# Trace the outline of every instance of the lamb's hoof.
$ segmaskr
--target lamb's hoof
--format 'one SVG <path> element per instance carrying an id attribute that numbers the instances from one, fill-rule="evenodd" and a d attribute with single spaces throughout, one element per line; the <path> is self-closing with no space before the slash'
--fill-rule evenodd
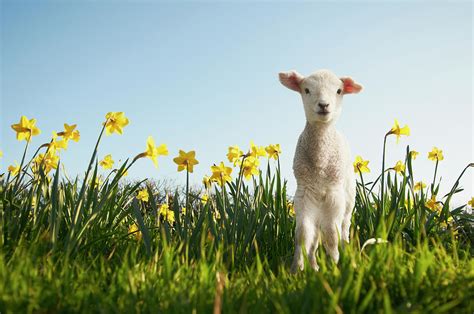
<path id="1" fill-rule="evenodd" d="M 293 263 L 290 269 L 290 273 L 294 275 L 295 274 L 297 274 L 299 270 L 303 270 L 304 266 L 302 265 L 297 264 L 299 263 Z"/>
<path id="2" fill-rule="evenodd" d="M 310 262 L 312 269 L 317 272 L 319 271 L 319 266 L 316 262 L 315 260 L 314 262 Z"/>

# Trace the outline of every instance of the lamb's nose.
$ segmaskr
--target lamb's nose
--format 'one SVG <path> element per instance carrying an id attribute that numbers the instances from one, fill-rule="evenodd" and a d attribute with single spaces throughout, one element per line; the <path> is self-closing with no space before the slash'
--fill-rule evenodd
<path id="1" fill-rule="evenodd" d="M 330 105 L 328 103 L 324 104 L 326 103 L 318 103 L 318 106 L 322 109 L 328 109 L 326 108 Z"/>

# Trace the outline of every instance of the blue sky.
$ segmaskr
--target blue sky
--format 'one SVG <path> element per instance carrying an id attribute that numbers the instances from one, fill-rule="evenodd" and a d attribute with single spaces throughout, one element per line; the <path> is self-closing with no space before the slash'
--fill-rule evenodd
<path id="1" fill-rule="evenodd" d="M 446 156 L 439 169 L 445 190 L 449 189 L 466 164 L 474 160 L 472 90 L 472 4 L 468 2 L 440 3 L 436 4 L 397 2 L 379 4 L 374 2 L 298 3 L 176 3 L 103 1 L 89 2 L 1 1 L 1 112 L 0 147 L 5 155 L 0 165 L 3 170 L 12 162 L 21 158 L 24 142 L 17 142 L 10 127 L 22 115 L 36 118 L 43 132 L 32 143 L 38 145 L 49 140 L 51 131 L 62 129 L 62 123 L 77 123 L 82 137 L 79 143 L 72 143 L 61 159 L 71 175 L 84 172 L 105 114 L 110 111 L 124 111 L 131 121 L 122 136 L 105 137 L 98 153 L 100 158 L 110 153 L 116 161 L 143 152 L 147 136 L 152 135 L 158 143 L 167 143 L 171 155 L 161 159 L 158 170 L 147 160 L 139 161 L 129 174 L 133 178 L 167 178 L 184 184 L 184 173 L 177 173 L 172 159 L 180 149 L 196 151 L 200 162 L 190 180 L 197 184 L 212 164 L 224 160 L 228 145 L 247 147 L 250 139 L 259 145 L 281 143 L 283 150 L 281 164 L 292 194 L 296 186 L 291 169 L 295 144 L 305 122 L 302 104 L 298 95 L 280 85 L 277 78 L 278 71 L 294 69 L 306 75 L 320 68 L 327 68 L 342 76 L 351 76 L 366 87 L 362 94 L 346 96 L 338 127 L 349 139 L 353 153 L 370 160 L 371 177 L 380 171 L 383 136 L 392 125 L 395 118 L 411 127 L 412 135 L 396 144 L 394 137 L 388 140 L 387 165 L 402 159 L 407 143 L 421 154 L 414 164 L 416 180 L 431 181 L 434 164 L 426 158 L 433 145 L 441 148 Z M 473 194 L 474 177 L 471 172 L 461 181 L 466 190 L 458 202 L 464 202 Z"/>

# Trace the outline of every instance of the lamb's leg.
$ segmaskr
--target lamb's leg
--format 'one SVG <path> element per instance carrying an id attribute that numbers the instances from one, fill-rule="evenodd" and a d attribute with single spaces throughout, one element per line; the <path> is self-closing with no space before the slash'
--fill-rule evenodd
<path id="1" fill-rule="evenodd" d="M 340 230 L 338 229 L 342 226 L 341 220 L 343 219 L 345 211 L 345 199 L 344 194 L 342 190 L 337 189 L 330 192 L 326 197 L 326 203 L 325 214 L 321 221 L 321 230 L 322 234 L 323 244 L 327 253 L 331 256 L 333 260 L 337 263 L 339 259 L 339 253 L 338 249 L 339 235 Z"/>
<path id="2" fill-rule="evenodd" d="M 342 238 L 345 242 L 349 243 L 350 229 L 351 223 L 352 213 L 354 206 L 354 201 L 348 201 L 346 205 L 346 209 L 343 220 L 341 229 L 342 235 L 341 233 Z"/>
<path id="3" fill-rule="evenodd" d="M 305 206 L 304 198 L 305 190 L 302 186 L 298 186 L 295 194 L 294 203 L 296 218 L 295 243 L 295 251 L 293 261 L 291 268 L 291 273 L 296 273 L 298 269 L 303 270 L 304 266 L 303 253 L 302 249 L 304 247 L 308 256 L 310 256 L 313 242 L 316 232 L 314 223 L 309 215 Z"/>
<path id="4" fill-rule="evenodd" d="M 319 267 L 317 263 L 316 257 L 316 253 L 319 245 L 320 237 L 320 231 L 318 230 L 316 230 L 314 238 L 312 245 L 310 249 L 309 260 L 309 262 L 312 268 L 317 271 L 319 270 Z"/>

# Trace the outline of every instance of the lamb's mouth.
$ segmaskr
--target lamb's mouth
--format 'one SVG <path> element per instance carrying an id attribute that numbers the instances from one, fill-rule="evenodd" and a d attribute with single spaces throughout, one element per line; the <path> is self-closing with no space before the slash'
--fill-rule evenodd
<path id="1" fill-rule="evenodd" d="M 318 115 L 322 115 L 325 116 L 329 114 L 331 112 L 327 111 L 318 111 L 318 113 L 317 111 Z"/>

